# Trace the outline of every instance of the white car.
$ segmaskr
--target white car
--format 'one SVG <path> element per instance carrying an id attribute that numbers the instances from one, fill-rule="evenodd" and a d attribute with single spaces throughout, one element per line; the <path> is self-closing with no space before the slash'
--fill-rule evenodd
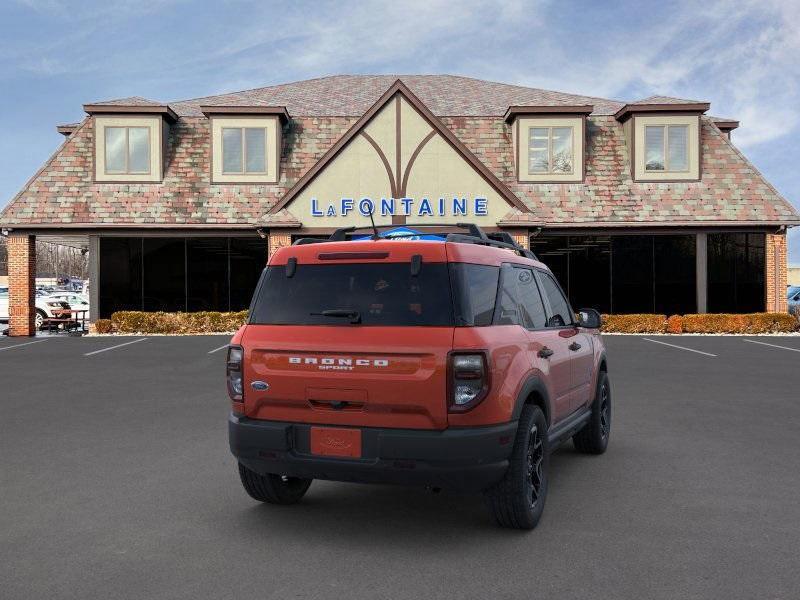
<path id="1" fill-rule="evenodd" d="M 88 297 L 83 294 L 76 292 L 65 291 L 61 292 L 55 292 L 48 295 L 48 298 L 60 300 L 68 303 L 73 310 L 86 310 L 85 318 L 88 322 L 90 318 L 89 308 L 90 309 Z M 75 314 L 75 318 L 79 320 L 82 318 L 81 314 Z"/>
<path id="2" fill-rule="evenodd" d="M 59 311 L 71 308 L 70 304 L 65 300 L 48 295 L 44 296 L 37 295 L 35 299 L 35 307 L 36 313 L 35 320 L 36 328 L 40 330 L 46 318 L 57 318 Z M 9 319 L 9 298 L 8 287 L 0 287 L 0 322 L 7 322 Z"/>

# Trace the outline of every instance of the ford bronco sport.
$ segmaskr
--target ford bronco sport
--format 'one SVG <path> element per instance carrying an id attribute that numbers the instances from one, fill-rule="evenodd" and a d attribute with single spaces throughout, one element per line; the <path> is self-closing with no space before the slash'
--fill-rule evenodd
<path id="1" fill-rule="evenodd" d="M 227 384 L 233 407 L 229 419 L 230 448 L 237 459 L 243 488 L 256 500 L 287 505 L 299 501 L 315 478 L 340 481 L 398 483 L 484 492 L 493 518 L 502 526 L 529 529 L 535 527 L 542 513 L 548 488 L 549 452 L 569 437 L 580 452 L 603 454 L 610 434 L 611 394 L 598 312 L 588 308 L 575 315 L 553 274 L 532 253 L 517 246 L 508 234 L 487 234 L 475 225 L 461 225 L 468 233 L 449 233 L 443 242 L 380 238 L 377 232 L 366 240 L 347 240 L 352 228 L 339 230 L 328 240 L 302 239 L 274 253 L 256 288 L 247 323 L 233 336 L 227 359 Z"/>

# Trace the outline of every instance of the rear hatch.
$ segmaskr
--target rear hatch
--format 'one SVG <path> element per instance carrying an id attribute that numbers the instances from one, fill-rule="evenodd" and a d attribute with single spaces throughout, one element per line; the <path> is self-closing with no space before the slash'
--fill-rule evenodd
<path id="1" fill-rule="evenodd" d="M 245 414 L 252 418 L 320 424 L 423 429 L 444 429 L 447 425 L 447 356 L 453 341 L 453 314 L 447 265 L 444 261 L 444 243 L 367 242 L 346 244 L 320 244 L 281 251 L 279 260 L 269 266 L 258 287 L 242 342 L 244 349 Z M 269 389 L 253 389 L 253 381 L 266 383 Z"/>

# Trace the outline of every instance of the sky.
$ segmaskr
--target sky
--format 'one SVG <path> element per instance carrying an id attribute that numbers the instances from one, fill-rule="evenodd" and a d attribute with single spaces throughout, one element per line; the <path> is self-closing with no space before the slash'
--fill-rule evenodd
<path id="1" fill-rule="evenodd" d="M 741 121 L 732 139 L 783 196 L 800 208 L 800 58 L 800 0 L 744 0 L 585 2 L 526 0 L 445 2 L 436 0 L 336 2 L 298 0 L 287 2 L 237 0 L 1 0 L 0 5 L 0 127 L 0 205 L 4 207 L 64 139 L 55 130 L 56 124 L 80 121 L 84 103 L 128 96 L 141 96 L 165 102 L 341 73 L 448 73 L 534 87 L 631 101 L 654 94 L 709 101 L 712 114 Z M 790 263 L 800 264 L 800 230 L 789 233 Z"/>

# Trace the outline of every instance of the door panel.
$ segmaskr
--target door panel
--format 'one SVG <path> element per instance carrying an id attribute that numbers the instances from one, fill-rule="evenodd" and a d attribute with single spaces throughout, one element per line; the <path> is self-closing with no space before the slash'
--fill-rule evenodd
<path id="1" fill-rule="evenodd" d="M 574 411 L 588 404 L 593 395 L 592 384 L 592 375 L 594 358 L 592 337 L 577 328 L 561 329 L 561 334 L 568 342 L 568 348 L 570 352 L 571 394 L 571 410 Z"/>
<path id="2" fill-rule="evenodd" d="M 527 332 L 531 342 L 531 359 L 535 367 L 539 369 L 544 375 L 551 395 L 553 410 L 552 420 L 554 424 L 572 413 L 571 354 L 568 348 L 570 341 L 559 335 L 559 330 L 542 329 Z M 539 351 L 546 347 L 554 353 L 546 358 L 539 356 Z"/>

